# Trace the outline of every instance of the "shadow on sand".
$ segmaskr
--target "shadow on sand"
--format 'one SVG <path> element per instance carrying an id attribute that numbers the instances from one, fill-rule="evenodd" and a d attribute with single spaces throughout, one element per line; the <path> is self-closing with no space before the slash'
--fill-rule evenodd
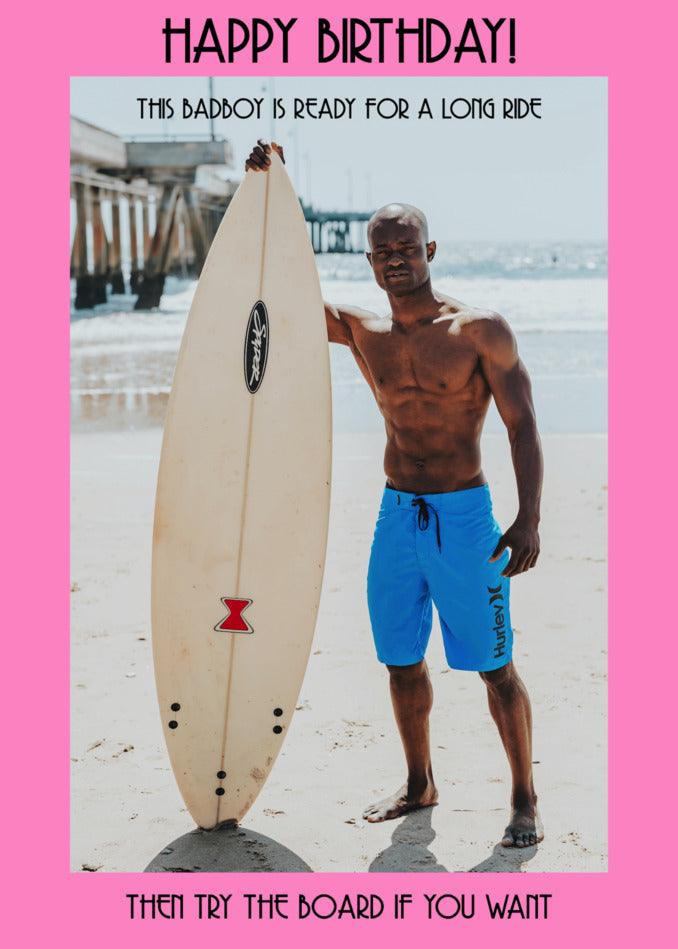
<path id="1" fill-rule="evenodd" d="M 428 848 L 435 838 L 436 834 L 432 826 L 432 815 L 435 809 L 431 807 L 409 813 L 394 830 L 391 845 L 376 856 L 370 865 L 369 872 L 450 872 L 445 867 Z M 469 872 L 522 872 L 523 865 L 533 858 L 537 852 L 537 846 L 522 848 L 507 848 L 497 844 L 490 855 L 480 863 L 470 868 Z"/>
<path id="2" fill-rule="evenodd" d="M 261 834 L 228 824 L 224 824 L 212 830 L 208 831 L 197 828 L 171 842 L 149 863 L 144 872 L 312 872 L 310 867 L 296 854 L 281 844 Z"/>
<path id="3" fill-rule="evenodd" d="M 283 845 L 264 835 L 229 824 L 224 824 L 210 832 L 197 828 L 171 842 L 149 863 L 144 872 L 313 872 L 310 866 L 296 854 Z M 370 865 L 369 872 L 449 872 L 428 848 L 436 836 L 432 823 L 433 808 L 426 808 L 407 815 L 394 829 L 390 845 L 376 856 Z M 487 858 L 470 868 L 468 872 L 522 872 L 523 865 L 536 856 L 538 847 L 506 848 L 497 843 Z"/>
<path id="4" fill-rule="evenodd" d="M 538 849 L 537 845 L 522 848 L 514 847 L 506 847 L 496 844 L 490 856 L 475 866 L 470 868 L 469 872 L 522 872 L 523 865 L 535 857 Z"/>
<path id="5" fill-rule="evenodd" d="M 408 814 L 395 828 L 390 846 L 378 854 L 370 864 L 369 872 L 448 872 L 428 848 L 436 836 L 431 823 L 433 808 L 428 807 Z"/>

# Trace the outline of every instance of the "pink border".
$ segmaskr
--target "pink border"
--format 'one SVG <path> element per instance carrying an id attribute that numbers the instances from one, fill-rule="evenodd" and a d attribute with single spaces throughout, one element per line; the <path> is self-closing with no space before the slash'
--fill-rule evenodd
<path id="1" fill-rule="evenodd" d="M 674 7 L 650 1 L 639 10 L 581 0 L 562 5 L 515 0 L 509 5 L 471 0 L 454 5 L 431 0 L 415 10 L 401 0 L 370 4 L 371 16 L 436 16 L 451 24 L 468 15 L 518 18 L 518 64 L 453 67 L 455 75 L 608 75 L 610 79 L 611 416 L 610 753 L 610 871 L 606 874 L 455 875 L 442 881 L 440 875 L 237 875 L 205 877 L 68 873 L 68 426 L 68 74 L 206 75 L 211 67 L 164 65 L 160 29 L 164 16 L 283 16 L 289 4 L 260 0 L 253 10 L 242 4 L 119 1 L 111 7 L 74 0 L 66 5 L 24 6 L 6 22 L 5 177 L 10 220 L 2 374 L 4 434 L 9 446 L 2 469 L 4 487 L 5 569 L 10 605 L 6 634 L 4 725 L 22 722 L 20 730 L 4 729 L 6 835 L 3 862 L 7 900 L 3 921 L 16 929 L 23 945 L 39 945 L 61 933 L 79 947 L 95 939 L 98 946 L 147 945 L 150 936 L 166 947 L 183 945 L 187 937 L 208 934 L 255 942 L 338 944 L 347 937 L 362 944 L 378 936 L 400 942 L 430 935 L 437 942 L 464 939 L 482 946 L 497 938 L 511 945 L 597 943 L 664 945 L 653 939 L 669 912 L 668 885 L 675 871 L 664 829 L 673 827 L 673 785 L 656 776 L 676 739 L 665 732 L 671 645 L 675 643 L 670 530 L 657 531 L 674 505 L 660 497 L 674 478 L 661 450 L 672 423 L 661 411 L 670 397 L 676 337 L 673 298 L 662 286 L 671 267 L 672 230 L 665 212 L 676 159 L 662 131 L 672 126 Z M 426 921 L 414 908 L 406 920 L 249 923 L 240 916 L 223 925 L 186 921 L 129 922 L 125 892 L 257 891 L 268 888 L 275 892 L 359 892 L 553 893 L 549 921 Z M 450 66 L 317 67 L 312 61 L 313 45 L 298 27 L 295 59 L 286 67 L 233 67 L 231 73 L 448 75 Z M 310 21 L 341 6 L 328 0 L 325 4 L 297 2 L 291 12 Z M 367 16 L 364 2 L 342 5 L 340 15 Z M 40 272 L 33 265 L 35 244 L 40 245 Z"/>

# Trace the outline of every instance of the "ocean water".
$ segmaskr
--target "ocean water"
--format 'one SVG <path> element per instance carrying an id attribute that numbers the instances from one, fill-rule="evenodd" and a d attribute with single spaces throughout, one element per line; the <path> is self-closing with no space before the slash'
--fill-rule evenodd
<path id="1" fill-rule="evenodd" d="M 539 424 L 543 433 L 605 433 L 607 425 L 607 253 L 604 243 L 551 242 L 528 244 L 449 244 L 440 246 L 431 270 L 434 287 L 471 305 L 490 308 L 503 314 L 515 331 L 521 356 L 530 373 Z M 162 424 L 178 349 L 196 282 L 169 277 L 159 310 L 148 313 L 135 313 L 133 296 L 113 296 L 108 303 L 89 311 L 71 311 L 71 417 L 74 430 L 137 427 Z M 384 429 L 371 393 L 346 347 L 331 346 L 334 425 L 337 431 L 368 432 Z M 387 314 L 388 299 L 376 285 L 363 255 L 325 255 L 317 257 L 323 295 L 330 302 L 356 305 Z M 485 426 L 488 432 L 502 431 L 502 422 L 492 406 Z"/>

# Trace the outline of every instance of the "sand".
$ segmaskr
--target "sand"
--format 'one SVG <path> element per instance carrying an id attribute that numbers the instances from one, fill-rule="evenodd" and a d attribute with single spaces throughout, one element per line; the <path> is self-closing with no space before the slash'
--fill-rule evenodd
<path id="1" fill-rule="evenodd" d="M 74 434 L 72 441 L 72 776 L 71 867 L 77 871 L 203 870 L 244 871 L 605 871 L 607 847 L 606 440 L 599 436 L 549 436 L 544 439 L 546 470 L 542 527 L 542 555 L 537 569 L 513 582 L 514 657 L 533 702 L 535 781 L 546 831 L 544 843 L 521 852 L 497 846 L 507 819 L 509 771 L 478 675 L 447 669 L 436 621 L 427 656 L 435 693 L 431 724 L 434 774 L 440 791 L 440 805 L 378 826 L 361 820 L 363 807 L 402 784 L 404 764 L 390 704 L 386 671 L 374 658 L 365 597 L 365 576 L 373 525 L 383 484 L 381 436 L 339 434 L 335 439 L 332 509 L 325 581 L 312 655 L 289 734 L 269 780 L 240 828 L 197 832 L 176 788 L 165 749 L 154 689 L 150 623 L 150 550 L 155 482 L 161 435 L 160 429 Z M 515 513 L 515 485 L 506 438 L 490 435 L 484 439 L 485 470 L 492 487 L 497 520 L 506 527 Z"/>

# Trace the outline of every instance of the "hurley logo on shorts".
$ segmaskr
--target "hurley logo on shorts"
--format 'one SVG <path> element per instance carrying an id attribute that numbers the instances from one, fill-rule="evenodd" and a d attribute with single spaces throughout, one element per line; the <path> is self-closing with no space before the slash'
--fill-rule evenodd
<path id="1" fill-rule="evenodd" d="M 501 585 L 486 588 L 490 594 L 489 603 L 492 607 L 494 611 L 494 625 L 493 629 L 496 635 L 496 643 L 493 651 L 495 659 L 503 656 L 505 651 L 506 635 L 506 629 L 504 611 L 504 599 Z"/>

